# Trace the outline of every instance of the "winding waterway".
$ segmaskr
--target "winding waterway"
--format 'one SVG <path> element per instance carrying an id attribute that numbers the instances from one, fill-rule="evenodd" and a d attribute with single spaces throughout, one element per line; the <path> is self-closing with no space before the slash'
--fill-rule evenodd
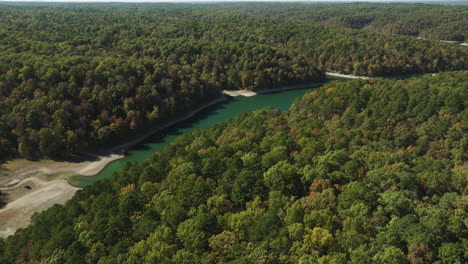
<path id="1" fill-rule="evenodd" d="M 144 161 L 155 152 L 160 150 L 174 140 L 177 136 L 191 131 L 208 127 L 235 117 L 239 113 L 267 107 L 271 107 L 285 111 L 289 109 L 293 102 L 299 97 L 316 88 L 305 88 L 307 89 L 291 90 L 258 95 L 253 97 L 232 97 L 227 101 L 205 109 L 197 114 L 192 118 L 188 119 L 160 132 L 158 132 L 142 142 L 127 150 L 125 158 L 114 161 L 106 166 L 101 172 L 94 176 L 74 176 L 69 179 L 70 184 L 75 186 L 82 187 L 90 184 L 101 179 L 111 177 L 113 173 L 123 166 L 128 162 L 140 161 Z M 347 80 L 349 79 L 334 77 L 329 80 Z"/>

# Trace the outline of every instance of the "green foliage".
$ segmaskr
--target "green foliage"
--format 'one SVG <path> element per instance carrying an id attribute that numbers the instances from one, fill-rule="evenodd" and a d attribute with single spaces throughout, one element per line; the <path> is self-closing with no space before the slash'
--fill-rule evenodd
<path id="1" fill-rule="evenodd" d="M 468 41 L 468 36 L 466 30 L 467 24 L 466 19 L 468 15 L 468 9 L 465 5 L 449 6 L 423 4 L 398 4 L 384 5 L 376 3 L 353 3 L 349 4 L 305 4 L 292 6 L 285 4 L 256 5 L 254 9 L 237 5 L 236 7 L 241 8 L 250 13 L 267 15 L 295 21 L 297 20 L 315 22 L 352 28 L 369 30 L 381 32 L 388 34 L 398 34 L 414 36 L 436 40 Z"/>
<path id="2" fill-rule="evenodd" d="M 466 248 L 459 244 L 451 243 L 444 243 L 439 249 L 438 253 L 441 260 L 445 263 L 456 264 L 462 263 L 467 260 L 466 259 Z"/>
<path id="3" fill-rule="evenodd" d="M 397 248 L 392 246 L 390 246 L 379 252 L 373 257 L 374 263 L 379 264 L 399 264 L 408 263 L 408 262 L 404 253 L 404 252 Z"/>
<path id="4" fill-rule="evenodd" d="M 33 217 L 31 226 L 0 242 L 0 262 L 5 263 L 305 263 L 467 263 L 466 227 L 467 211 L 466 164 L 468 160 L 466 113 L 468 71 L 442 73 L 404 80 L 378 79 L 331 83 L 299 98 L 287 113 L 268 108 L 242 114 L 233 119 L 209 128 L 185 134 L 143 163 L 129 163 L 112 177 L 83 188 L 63 206 L 57 205 Z M 146 113 L 157 110 L 153 117 L 168 117 L 185 110 L 184 98 L 214 96 L 223 86 L 238 82 L 238 87 L 254 89 L 267 80 L 280 84 L 307 81 L 298 75 L 312 63 L 302 61 L 307 47 L 328 34 L 329 27 L 305 23 L 291 25 L 272 18 L 252 17 L 232 11 L 220 10 L 210 13 L 203 9 L 160 9 L 160 19 L 148 9 L 110 9 L 104 20 L 96 20 L 106 8 L 64 8 L 63 16 L 51 16 L 56 12 L 47 8 L 34 10 L 31 27 L 15 33 L 18 37 L 38 29 L 32 37 L 36 54 L 52 50 L 78 53 L 63 61 L 71 60 L 69 69 L 59 63 L 43 69 L 39 60 L 26 67 L 20 62 L 0 76 L 0 85 L 8 85 L 8 99 L 0 102 L 12 107 L 0 108 L 5 114 L 0 120 L 1 129 L 17 120 L 13 134 L 18 134 L 23 142 L 36 138 L 41 154 L 51 155 L 65 146 L 59 142 L 79 142 L 86 134 L 104 140 L 109 131 L 136 129 L 145 123 Z M 60 22 L 80 20 L 79 27 L 70 27 L 70 34 L 79 29 L 89 33 L 77 34 L 73 41 L 60 29 L 48 39 L 56 45 L 40 41 L 43 36 L 38 24 L 41 16 L 50 17 L 56 27 L 61 28 Z M 418 44 L 406 38 L 336 28 L 331 31 L 344 41 L 345 34 L 355 33 L 359 51 L 361 38 L 375 37 L 375 47 L 381 41 L 416 48 Z M 37 74 L 30 84 L 40 87 L 31 94 L 23 80 Z M 0 51 L 15 54 L 15 48 L 27 54 L 21 43 L 13 48 Z M 394 52 L 403 58 L 411 49 L 397 48 Z M 316 49 L 333 48 L 332 39 Z M 30 103 L 39 116 L 25 112 Z M 51 117 L 50 124 L 42 124 L 42 115 Z M 23 147 L 20 152 L 33 156 L 32 150 Z M 3 38 L 2 41 L 20 42 L 21 38 Z M 262 69 L 279 75 L 265 77 Z M 132 14 L 115 23 L 122 13 Z M 321 79 L 315 70 L 308 77 Z M 442 50 L 462 51 L 439 45 Z M 83 124 L 89 131 L 75 130 Z M 14 7 L 3 12 L 19 12 Z M 400 63 L 415 66 L 406 59 Z M 189 81 L 200 86 L 185 86 Z M 90 88 L 82 93 L 81 86 Z"/>
<path id="5" fill-rule="evenodd" d="M 324 70 L 360 75 L 384 76 L 466 69 L 466 48 L 450 44 L 424 41 L 387 33 L 418 34 L 425 37 L 449 34 L 443 38 L 461 39 L 460 30 L 466 23 L 466 7 L 409 6 L 341 5 L 280 4 L 250 5 L 235 3 L 219 5 L 140 5 L 104 6 L 97 4 L 89 6 L 61 5 L 17 6 L 13 4 L 3 4 L 0 13 L 0 146 L 0 159 L 20 157 L 35 159 L 42 157 L 63 158 L 97 146 L 114 144 L 151 126 L 158 126 L 217 97 L 223 89 L 244 89 L 253 90 L 324 81 Z M 399 144 L 414 145 L 417 133 L 410 124 L 402 122 L 395 131 L 396 135 L 392 140 Z M 331 138 L 321 146 L 311 144 L 305 152 L 347 145 L 337 129 L 337 137 Z M 264 137 L 263 147 L 273 140 L 290 151 L 290 142 L 284 131 Z M 283 150 L 274 150 L 270 157 L 262 155 L 262 165 L 269 167 L 285 159 Z M 433 115 L 436 97 L 428 97 L 426 104 L 411 109 L 424 113 L 426 118 Z M 464 108 L 461 98 L 450 95 L 445 97 L 448 113 Z M 391 111 L 395 113 L 413 101 L 407 101 L 402 89 Z M 344 108 L 343 100 L 327 101 L 327 110 L 330 115 Z M 439 136 L 445 133 L 445 126 L 438 126 L 434 118 L 432 123 L 427 124 L 431 136 Z M 364 107 L 367 99 L 364 95 L 359 101 L 353 101 L 358 109 Z M 343 28 L 335 25 L 371 29 L 377 32 Z M 428 151 L 428 146 L 422 144 L 416 149 L 420 152 Z M 452 129 L 450 137 L 464 137 L 457 131 Z M 416 24 L 409 32 L 403 32 L 407 24 Z M 205 172 L 212 168 L 215 162 L 206 162 Z M 351 122 L 352 113 L 347 113 L 344 122 Z M 248 140 L 239 141 L 239 147 L 248 145 Z M 343 182 L 353 180 L 340 174 Z M 380 125 L 369 120 L 367 126 Z"/>

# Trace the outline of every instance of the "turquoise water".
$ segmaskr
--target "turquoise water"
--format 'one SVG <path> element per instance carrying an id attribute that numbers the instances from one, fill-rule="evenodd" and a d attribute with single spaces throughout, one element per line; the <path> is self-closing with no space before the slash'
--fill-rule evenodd
<path id="1" fill-rule="evenodd" d="M 142 142 L 127 150 L 126 156 L 109 164 L 100 172 L 94 176 L 74 176 L 69 179 L 70 184 L 81 187 L 88 185 L 101 179 L 111 177 L 114 172 L 125 165 L 127 162 L 136 161 L 143 161 L 149 157 L 155 152 L 160 150 L 175 139 L 179 135 L 198 129 L 202 129 L 235 117 L 239 113 L 267 107 L 271 107 L 285 111 L 289 109 L 293 102 L 299 97 L 316 88 L 305 88 L 307 89 L 292 90 L 258 95 L 254 97 L 234 97 L 228 101 L 216 105 L 208 108 L 200 112 L 193 117 L 155 134 Z M 334 78 L 340 80 L 342 79 Z"/>

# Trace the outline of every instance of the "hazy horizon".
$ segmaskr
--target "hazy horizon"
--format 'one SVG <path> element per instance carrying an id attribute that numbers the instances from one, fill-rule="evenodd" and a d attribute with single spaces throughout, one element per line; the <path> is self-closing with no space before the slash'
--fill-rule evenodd
<path id="1" fill-rule="evenodd" d="M 468 0 L 451 0 L 447 1 L 441 0 L 381 0 L 301 0 L 237 0 L 0 0 L 0 2 L 11 2 L 13 3 L 24 2 L 63 3 L 71 2 L 84 3 L 114 2 L 127 3 L 156 3 L 160 2 L 179 3 L 193 3 L 197 2 L 201 3 L 212 2 L 216 2 L 220 3 L 225 2 L 371 2 L 392 3 L 390 2 L 399 3 L 429 3 L 448 4 L 461 3 L 468 4 Z"/>

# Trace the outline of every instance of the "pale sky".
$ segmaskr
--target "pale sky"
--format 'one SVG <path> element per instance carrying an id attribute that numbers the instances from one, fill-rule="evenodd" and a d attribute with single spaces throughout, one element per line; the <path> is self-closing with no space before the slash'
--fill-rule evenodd
<path id="1" fill-rule="evenodd" d="M 161 2 L 180 3 L 211 2 L 271 2 L 372 2 L 376 3 L 380 2 L 382 3 L 386 2 L 409 3 L 422 2 L 440 4 L 459 4 L 466 5 L 468 4 L 468 0 L 0 0 L 0 2 L 114 2 L 137 3 L 156 3 Z"/>
<path id="2" fill-rule="evenodd" d="M 136 2 L 401 2 L 399 3 L 408 2 L 437 2 L 442 3 L 446 1 L 442 0 L 301 0 L 240 0 L 0 0 L 0 2 L 129 2 L 127 3 Z M 466 2 L 466 0 L 447 0 L 447 2 Z"/>

